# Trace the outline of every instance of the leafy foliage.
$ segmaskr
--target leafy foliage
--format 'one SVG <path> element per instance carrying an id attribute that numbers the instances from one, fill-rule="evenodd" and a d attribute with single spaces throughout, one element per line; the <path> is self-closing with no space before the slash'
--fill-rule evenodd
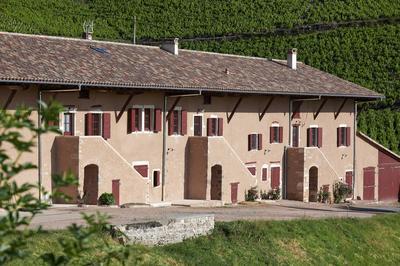
<path id="1" fill-rule="evenodd" d="M 333 185 L 333 189 L 334 203 L 339 203 L 341 202 L 352 193 L 352 188 L 348 185 L 342 182 L 337 182 Z"/>
<path id="2" fill-rule="evenodd" d="M 248 201 L 254 201 L 259 198 L 258 196 L 258 192 L 257 187 L 251 187 L 247 192 L 245 196 L 245 200 Z"/>
<path id="3" fill-rule="evenodd" d="M 115 200 L 113 194 L 111 193 L 104 193 L 99 197 L 99 201 L 98 199 L 100 205 L 111 205 L 115 204 Z"/>

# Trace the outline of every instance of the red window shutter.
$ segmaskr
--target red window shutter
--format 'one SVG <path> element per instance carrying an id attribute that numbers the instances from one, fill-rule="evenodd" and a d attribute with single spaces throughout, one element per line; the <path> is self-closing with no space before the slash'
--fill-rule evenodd
<path id="1" fill-rule="evenodd" d="M 279 127 L 279 143 L 283 143 L 283 127 L 281 127 L 283 126 Z"/>
<path id="2" fill-rule="evenodd" d="M 161 118 L 162 120 L 161 115 L 161 109 L 155 109 L 154 112 L 154 118 L 155 116 L 154 123 L 154 132 L 160 132 L 161 130 L 161 125 L 162 123 Z"/>
<path id="3" fill-rule="evenodd" d="M 111 136 L 111 117 L 110 113 L 103 113 L 102 116 L 102 135 L 104 139 L 109 139 Z"/>
<path id="4" fill-rule="evenodd" d="M 85 114 L 85 134 L 86 136 L 90 136 L 93 135 L 93 115 L 92 113 L 89 113 Z"/>
<path id="5" fill-rule="evenodd" d="M 212 132 L 212 118 L 207 118 L 207 136 L 211 136 L 213 135 Z"/>
<path id="6" fill-rule="evenodd" d="M 181 135 L 186 135 L 187 133 L 187 111 L 183 110 L 181 112 Z"/>
<path id="7" fill-rule="evenodd" d="M 337 147 L 340 147 L 341 145 L 342 140 L 341 139 L 341 129 L 339 126 L 337 129 Z"/>
<path id="8" fill-rule="evenodd" d="M 262 134 L 258 134 L 258 150 L 262 150 Z"/>
<path id="9" fill-rule="evenodd" d="M 137 172 L 143 177 L 147 178 L 148 176 L 148 165 L 135 165 L 134 167 Z"/>
<path id="10" fill-rule="evenodd" d="M 267 170 L 269 169 L 265 168 L 262 168 L 262 181 L 267 181 Z"/>
<path id="11" fill-rule="evenodd" d="M 272 167 L 271 170 L 271 185 L 272 189 L 276 189 L 280 187 L 280 167 Z"/>
<path id="12" fill-rule="evenodd" d="M 323 134 L 323 130 L 322 128 L 318 128 L 318 146 L 319 148 L 322 147 L 322 140 Z"/>
<path id="13" fill-rule="evenodd" d="M 172 111 L 170 114 L 169 112 L 168 131 L 168 135 L 173 135 L 174 121 L 174 116 Z"/>
<path id="14" fill-rule="evenodd" d="M 248 136 L 248 150 L 249 152 L 252 148 L 252 136 L 250 133 Z"/>
<path id="15" fill-rule="evenodd" d="M 270 143 L 273 143 L 274 141 L 274 128 L 272 127 L 270 127 Z"/>
<path id="16" fill-rule="evenodd" d="M 218 118 L 218 136 L 223 136 L 223 118 Z"/>
<path id="17" fill-rule="evenodd" d="M 351 134 L 350 127 L 347 127 L 346 130 L 346 146 L 350 146 L 351 140 Z"/>
<path id="18" fill-rule="evenodd" d="M 130 133 L 134 131 L 135 122 L 134 124 L 135 118 L 135 113 L 133 108 L 129 108 L 131 109 L 128 109 L 127 114 L 128 114 L 127 121 L 127 132 Z"/>
<path id="19" fill-rule="evenodd" d="M 252 175 L 255 176 L 256 174 L 256 167 L 254 166 L 249 166 L 251 167 L 247 167 L 247 168 Z"/>
<path id="20" fill-rule="evenodd" d="M 312 141 L 312 133 L 311 135 L 312 131 L 312 128 L 308 128 L 307 131 L 307 147 L 311 147 Z"/>

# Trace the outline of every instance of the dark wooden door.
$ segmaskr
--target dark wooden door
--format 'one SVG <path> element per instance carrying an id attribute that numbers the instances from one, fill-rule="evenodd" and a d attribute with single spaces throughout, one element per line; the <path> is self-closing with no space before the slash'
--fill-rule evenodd
<path id="1" fill-rule="evenodd" d="M 318 168 L 314 166 L 315 167 L 311 167 L 309 171 L 309 202 L 316 202 L 318 197 Z"/>
<path id="2" fill-rule="evenodd" d="M 271 167 L 271 187 L 272 189 L 276 189 L 280 187 L 280 167 Z"/>
<path id="3" fill-rule="evenodd" d="M 374 200 L 375 180 L 375 168 L 373 167 L 368 167 L 363 169 L 363 200 Z"/>
<path id="4" fill-rule="evenodd" d="M 346 183 L 351 189 L 353 189 L 353 172 L 351 171 L 346 171 L 346 177 L 345 175 Z M 348 195 L 350 196 L 353 194 Z"/>
<path id="5" fill-rule="evenodd" d="M 211 200 L 221 200 L 222 194 L 222 166 L 220 165 L 214 165 L 211 169 Z"/>
<path id="6" fill-rule="evenodd" d="M 120 180 L 118 179 L 114 180 L 112 180 L 112 193 L 114 197 L 115 201 L 116 206 L 117 205 L 120 205 Z"/>
<path id="7" fill-rule="evenodd" d="M 231 183 L 231 200 L 232 204 L 233 204 L 237 203 L 238 187 L 239 183 Z"/>
<path id="8" fill-rule="evenodd" d="M 84 203 L 86 204 L 93 205 L 97 205 L 98 197 L 98 167 L 99 166 L 91 164 L 93 165 L 89 165 L 84 168 L 84 178 L 83 195 Z"/>

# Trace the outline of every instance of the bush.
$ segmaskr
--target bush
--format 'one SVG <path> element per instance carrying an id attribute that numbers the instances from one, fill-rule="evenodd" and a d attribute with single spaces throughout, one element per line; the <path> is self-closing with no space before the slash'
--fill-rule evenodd
<path id="1" fill-rule="evenodd" d="M 99 198 L 98 203 L 99 201 L 99 205 L 111 205 L 115 204 L 115 200 L 113 194 L 111 193 L 103 193 Z"/>
<path id="2" fill-rule="evenodd" d="M 330 193 L 329 191 L 325 191 L 324 192 L 323 187 L 321 187 L 319 192 L 318 195 L 318 202 L 327 203 L 329 201 L 330 197 Z"/>
<path id="3" fill-rule="evenodd" d="M 342 182 L 339 181 L 334 184 L 333 189 L 334 202 L 336 203 L 340 203 L 341 202 L 347 197 L 352 194 L 352 188 L 346 184 Z"/>
<path id="4" fill-rule="evenodd" d="M 256 188 L 257 187 L 253 187 L 248 190 L 246 195 L 245 196 L 245 200 L 248 201 L 256 201 L 254 200 L 258 199 L 258 192 Z"/>
<path id="5" fill-rule="evenodd" d="M 261 191 L 263 192 L 260 192 L 260 195 L 261 199 L 266 200 L 270 199 L 269 198 L 269 194 L 265 191 Z"/>
<path id="6" fill-rule="evenodd" d="M 272 200 L 276 200 L 280 199 L 281 195 L 280 192 L 280 188 L 275 188 L 277 189 L 271 189 L 268 193 L 268 198 Z"/>

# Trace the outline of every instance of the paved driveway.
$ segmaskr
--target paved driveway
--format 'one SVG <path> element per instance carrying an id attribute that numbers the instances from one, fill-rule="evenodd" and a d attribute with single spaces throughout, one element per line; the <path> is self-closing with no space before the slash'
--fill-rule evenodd
<path id="1" fill-rule="evenodd" d="M 44 229 L 61 229 L 73 223 L 83 224 L 80 212 L 91 213 L 98 211 L 109 214 L 111 224 L 120 224 L 154 220 L 165 219 L 182 216 L 189 216 L 192 214 L 214 214 L 216 221 L 251 220 L 285 220 L 305 218 L 311 219 L 333 217 L 360 217 L 358 218 L 370 217 L 377 214 L 370 210 L 352 210 L 337 206 L 331 206 L 322 204 L 297 202 L 291 201 L 279 201 L 274 203 L 251 205 L 242 205 L 225 207 L 203 208 L 185 207 L 161 207 L 157 208 L 153 207 L 119 208 L 95 207 L 77 208 L 79 207 L 54 207 L 37 216 L 32 222 L 32 226 L 42 225 Z"/>

